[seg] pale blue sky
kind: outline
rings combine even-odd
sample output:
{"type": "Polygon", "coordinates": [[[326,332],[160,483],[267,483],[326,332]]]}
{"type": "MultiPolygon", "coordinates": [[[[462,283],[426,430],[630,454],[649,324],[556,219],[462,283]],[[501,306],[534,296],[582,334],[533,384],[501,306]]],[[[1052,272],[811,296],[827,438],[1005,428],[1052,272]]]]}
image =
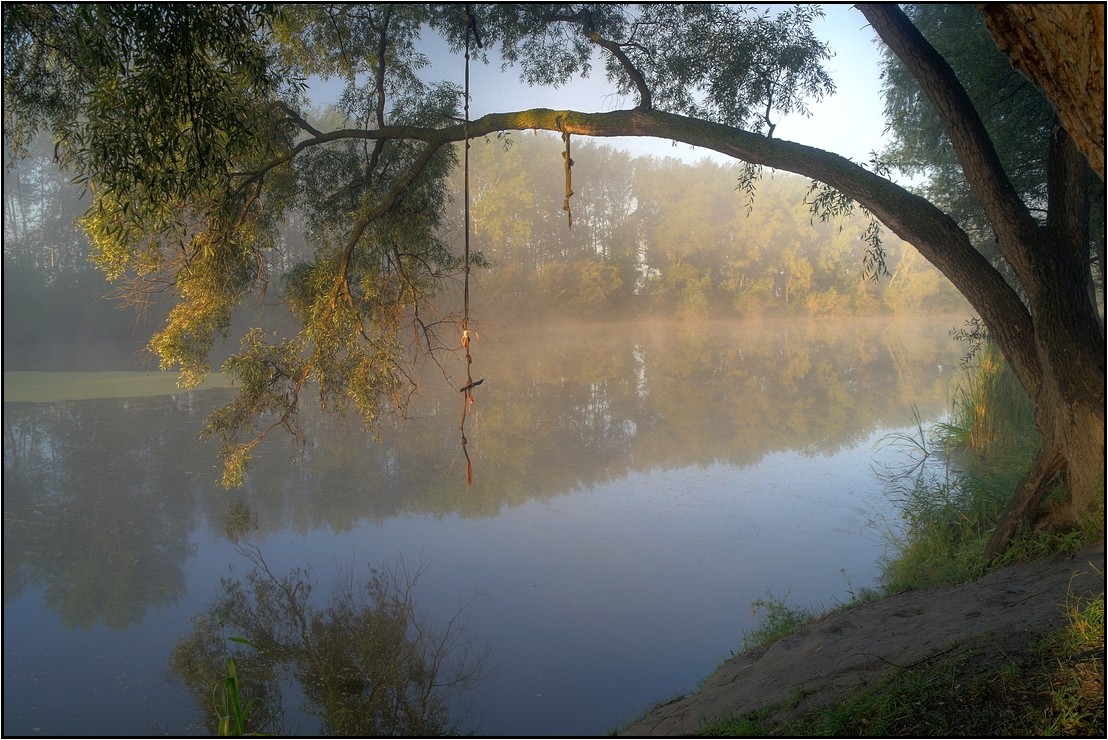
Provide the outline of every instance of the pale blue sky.
{"type": "Polygon", "coordinates": [[[848,4],[830,4],[824,6],[825,17],[817,22],[815,29],[817,35],[828,43],[835,55],[826,65],[838,89],[834,96],[814,106],[812,118],[795,117],[782,122],[774,133],[778,137],[836,152],[857,162],[869,162],[870,152],[883,147],[884,107],[881,91],[880,67],[883,47],[861,13],[848,4]]]}

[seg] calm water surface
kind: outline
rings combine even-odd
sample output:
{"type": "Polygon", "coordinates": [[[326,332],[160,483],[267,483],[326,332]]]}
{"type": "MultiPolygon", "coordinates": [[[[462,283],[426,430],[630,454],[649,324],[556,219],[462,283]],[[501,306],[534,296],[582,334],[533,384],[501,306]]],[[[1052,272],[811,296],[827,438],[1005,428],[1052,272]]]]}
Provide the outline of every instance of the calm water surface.
{"type": "MultiPolygon", "coordinates": [[[[367,697],[366,656],[390,651],[357,647],[375,630],[357,598],[375,567],[407,584],[419,626],[459,637],[442,665],[488,653],[481,679],[465,692],[442,691],[454,727],[494,735],[595,735],[617,728],[658,701],[692,690],[758,621],[750,603],[771,594],[795,606],[830,606],[875,583],[896,515],[873,468],[883,436],[944,412],[962,349],[947,336],[956,318],[657,325],[547,332],[486,328],[475,348],[474,377],[486,377],[466,427],[476,480],[467,487],[458,431],[460,396],[441,376],[428,376],[403,426],[383,425],[377,439],[352,421],[308,415],[309,443],[299,456],[281,436],[267,441],[242,490],[227,492],[216,486],[216,448],[195,438],[205,416],[230,398],[228,390],[72,402],[4,404],[4,733],[8,735],[207,734],[214,729],[212,713],[196,701],[212,692],[179,670],[181,655],[200,665],[234,646],[225,637],[279,632],[306,615],[325,623],[268,686],[267,704],[281,709],[283,732],[308,734],[339,726],[336,707],[367,697]],[[313,587],[290,613],[275,614],[246,598],[260,624],[218,624],[232,615],[228,594],[248,595],[260,572],[262,582],[313,587]],[[255,521],[246,539],[229,540],[228,525],[255,521]],[[341,680],[323,674],[337,666],[352,672],[341,680]]],[[[247,650],[235,654],[255,678],[274,668],[247,650]]],[[[415,638],[410,624],[398,642],[415,638]]]]}

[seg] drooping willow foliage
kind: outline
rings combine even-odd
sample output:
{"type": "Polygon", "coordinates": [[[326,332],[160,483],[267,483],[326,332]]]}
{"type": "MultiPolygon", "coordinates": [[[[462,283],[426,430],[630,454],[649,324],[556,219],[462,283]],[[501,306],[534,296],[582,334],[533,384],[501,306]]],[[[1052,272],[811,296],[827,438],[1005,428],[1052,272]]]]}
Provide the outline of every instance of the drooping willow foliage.
{"type": "MultiPolygon", "coordinates": [[[[55,136],[57,157],[91,193],[91,207],[82,221],[92,243],[92,259],[110,279],[125,281],[135,302],[169,294],[174,302],[165,325],[149,342],[164,369],[178,369],[182,385],[192,388],[209,372],[213,346],[228,337],[237,308],[277,297],[297,320],[292,335],[257,326],[234,338],[240,348],[223,365],[239,392],[206,422],[204,433],[220,442],[225,485],[241,483],[253,450],[272,428],[302,435],[296,418],[310,386],[325,410],[353,409],[372,425],[388,398],[400,406],[416,384],[411,361],[460,346],[450,307],[435,308],[434,294],[468,266],[447,247],[448,176],[456,163],[463,98],[456,70],[430,69],[426,39],[438,33],[455,52],[465,45],[466,19],[463,5],[387,4],[169,4],[11,5],[4,8],[5,130],[18,149],[42,128],[55,136]],[[305,94],[309,78],[336,82],[342,90],[329,110],[314,110],[305,94]],[[297,248],[290,247],[289,227],[296,231],[297,248]]],[[[799,112],[834,89],[821,64],[830,52],[809,30],[816,11],[803,7],[771,11],[724,5],[496,4],[470,6],[485,43],[476,60],[495,49],[528,83],[557,85],[591,69],[598,51],[617,90],[637,95],[640,109],[668,110],[771,136],[778,116],[799,112]]],[[[470,267],[484,264],[481,254],[473,254],[470,267]]]]}

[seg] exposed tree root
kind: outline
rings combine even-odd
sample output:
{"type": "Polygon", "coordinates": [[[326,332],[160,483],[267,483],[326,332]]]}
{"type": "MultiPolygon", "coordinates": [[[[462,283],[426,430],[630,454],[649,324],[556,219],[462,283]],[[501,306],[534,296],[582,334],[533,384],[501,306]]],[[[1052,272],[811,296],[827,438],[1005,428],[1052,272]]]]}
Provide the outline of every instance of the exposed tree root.
{"type": "Polygon", "coordinates": [[[1004,552],[1014,536],[1034,522],[1043,501],[1056,486],[1059,474],[1065,471],[1065,459],[1053,446],[1041,445],[1030,467],[1017,486],[985,549],[986,560],[991,560],[1004,552]]]}

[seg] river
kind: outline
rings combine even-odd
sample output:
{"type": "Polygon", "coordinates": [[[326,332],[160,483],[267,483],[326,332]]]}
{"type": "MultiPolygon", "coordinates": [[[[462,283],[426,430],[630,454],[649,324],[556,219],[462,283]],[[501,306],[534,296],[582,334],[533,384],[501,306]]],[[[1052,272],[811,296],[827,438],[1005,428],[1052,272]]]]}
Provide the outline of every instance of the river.
{"type": "Polygon", "coordinates": [[[226,653],[235,655],[244,691],[256,691],[282,733],[378,730],[373,684],[386,684],[385,657],[404,654],[407,690],[437,670],[435,701],[417,705],[424,727],[500,735],[597,735],[620,727],[653,704],[690,691],[740,644],[759,617],[751,603],[773,597],[801,607],[830,607],[875,584],[898,517],[878,475],[888,450],[880,440],[944,413],[963,349],[948,336],[957,318],[781,320],[546,328],[484,327],[473,344],[474,378],[483,377],[465,424],[474,482],[468,486],[458,426],[462,400],[455,381],[428,372],[404,419],[367,433],[357,420],[305,412],[306,444],[298,450],[282,435],[265,440],[241,490],[219,488],[216,444],[196,439],[205,416],[232,397],[229,389],[46,402],[4,402],[4,734],[13,735],[208,734],[215,728],[209,701],[226,653]],[[390,603],[407,622],[399,626],[381,618],[390,603]]]}

